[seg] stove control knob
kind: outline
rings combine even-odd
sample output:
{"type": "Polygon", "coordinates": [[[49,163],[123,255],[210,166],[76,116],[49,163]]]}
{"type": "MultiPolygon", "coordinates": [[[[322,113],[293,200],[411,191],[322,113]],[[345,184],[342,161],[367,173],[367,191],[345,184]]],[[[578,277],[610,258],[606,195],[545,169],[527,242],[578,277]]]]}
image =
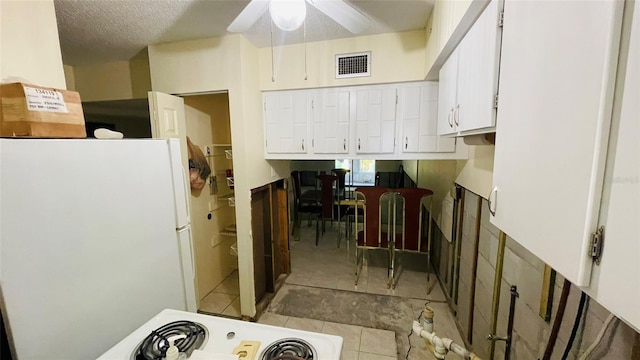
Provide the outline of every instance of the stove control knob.
{"type": "Polygon", "coordinates": [[[235,336],[235,332],[228,332],[226,336],[228,340],[229,339],[233,339],[235,336]]]}

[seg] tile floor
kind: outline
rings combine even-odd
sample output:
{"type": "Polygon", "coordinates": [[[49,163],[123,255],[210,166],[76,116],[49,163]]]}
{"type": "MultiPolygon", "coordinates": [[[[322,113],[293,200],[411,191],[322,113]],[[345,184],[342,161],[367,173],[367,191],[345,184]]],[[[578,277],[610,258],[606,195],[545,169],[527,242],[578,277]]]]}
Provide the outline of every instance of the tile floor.
{"type": "Polygon", "coordinates": [[[204,313],[215,314],[221,314],[227,316],[240,318],[241,314],[240,308],[239,285],[238,273],[237,270],[229,275],[226,279],[200,301],[200,306],[199,311],[204,313]]]}
{"type": "Polygon", "coordinates": [[[260,318],[258,322],[271,325],[335,335],[343,337],[342,360],[396,360],[396,344],[395,335],[393,331],[375,329],[351,325],[320,321],[320,320],[289,317],[269,312],[265,312],[260,318]]]}
{"type": "MultiPolygon", "coordinates": [[[[366,259],[358,282],[355,286],[355,250],[352,244],[348,248],[343,235],[340,249],[337,245],[337,234],[335,226],[327,225],[327,232],[320,238],[319,246],[315,247],[315,226],[307,227],[303,221],[299,242],[292,239],[290,244],[292,269],[283,286],[303,286],[369,293],[430,301],[430,306],[436,311],[435,328],[439,336],[451,338],[458,344],[463,344],[455,324],[453,317],[445,301],[445,296],[435,276],[426,269],[426,256],[422,254],[402,254],[397,260],[396,289],[388,289],[386,285],[387,274],[385,253],[381,251],[370,251],[366,259]]],[[[422,340],[414,334],[410,335],[412,318],[402,319],[407,323],[406,331],[399,333],[392,331],[324,321],[308,318],[289,317],[271,312],[270,305],[257,322],[273,325],[342,336],[344,340],[342,360],[428,360],[435,359],[426,349],[422,340]]],[[[200,302],[200,312],[240,317],[238,275],[234,272],[200,302]]],[[[417,309],[414,317],[418,317],[421,310],[417,309]]],[[[277,294],[272,303],[279,301],[277,294]]]]}

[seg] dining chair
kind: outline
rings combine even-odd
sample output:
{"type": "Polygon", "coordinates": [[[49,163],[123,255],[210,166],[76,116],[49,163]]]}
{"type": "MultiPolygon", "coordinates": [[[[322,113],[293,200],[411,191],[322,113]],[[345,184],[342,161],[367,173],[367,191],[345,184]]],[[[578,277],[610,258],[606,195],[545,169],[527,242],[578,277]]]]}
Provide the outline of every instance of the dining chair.
{"type": "MultiPolygon", "coordinates": [[[[427,255],[427,265],[430,261],[431,205],[433,197],[433,190],[422,188],[400,188],[394,190],[394,218],[393,222],[394,228],[393,232],[392,253],[391,262],[396,270],[396,252],[406,252],[423,253],[427,255]],[[426,233],[423,232],[423,218],[425,206],[424,205],[429,198],[428,220],[426,233]]],[[[391,287],[395,287],[397,280],[394,275],[392,278],[391,287]]],[[[401,272],[401,266],[398,267],[398,276],[401,272]]]]}
{"type": "Polygon", "coordinates": [[[393,193],[388,188],[382,187],[358,187],[355,191],[355,227],[356,231],[355,242],[355,285],[357,286],[362,270],[365,257],[368,253],[368,250],[383,250],[387,251],[387,287],[390,287],[393,273],[390,240],[389,225],[387,221],[382,219],[389,219],[392,206],[393,193]],[[359,217],[362,216],[363,221],[361,230],[359,224],[359,217]]]}
{"type": "Polygon", "coordinates": [[[318,217],[321,211],[321,207],[319,204],[318,193],[311,194],[307,193],[303,196],[301,188],[301,180],[299,171],[292,171],[291,175],[294,191],[293,222],[292,235],[295,235],[297,229],[298,234],[298,239],[299,241],[299,236],[301,221],[301,214],[306,213],[308,216],[308,221],[310,226],[312,217],[318,217]]]}
{"type": "MultiPolygon", "coordinates": [[[[332,224],[336,218],[338,211],[335,206],[336,202],[336,194],[334,190],[335,185],[338,179],[337,176],[333,175],[322,174],[316,176],[320,184],[320,213],[318,221],[321,221],[321,233],[324,234],[325,230],[325,220],[330,220],[332,224]]],[[[316,236],[316,245],[318,245],[319,237],[318,230],[316,236]]]]}
{"type": "MultiPolygon", "coordinates": [[[[350,169],[335,168],[330,171],[337,176],[336,189],[337,217],[339,226],[337,244],[339,248],[340,246],[342,233],[340,231],[341,224],[343,220],[352,218],[354,215],[353,207],[342,203],[345,200],[349,199],[349,193],[346,188],[346,174],[350,172],[350,169]]],[[[345,236],[348,246],[349,236],[349,224],[347,220],[345,223],[345,236]]]]}

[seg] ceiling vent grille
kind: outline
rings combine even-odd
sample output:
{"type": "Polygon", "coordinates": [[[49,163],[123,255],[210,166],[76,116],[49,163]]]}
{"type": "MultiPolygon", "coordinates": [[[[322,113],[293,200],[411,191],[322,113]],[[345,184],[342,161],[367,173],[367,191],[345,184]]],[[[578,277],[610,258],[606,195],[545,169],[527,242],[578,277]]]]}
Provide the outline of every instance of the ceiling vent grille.
{"type": "Polygon", "coordinates": [[[370,76],[371,60],[371,52],[363,52],[361,53],[341,54],[336,56],[336,78],[344,78],[363,77],[370,76]]]}

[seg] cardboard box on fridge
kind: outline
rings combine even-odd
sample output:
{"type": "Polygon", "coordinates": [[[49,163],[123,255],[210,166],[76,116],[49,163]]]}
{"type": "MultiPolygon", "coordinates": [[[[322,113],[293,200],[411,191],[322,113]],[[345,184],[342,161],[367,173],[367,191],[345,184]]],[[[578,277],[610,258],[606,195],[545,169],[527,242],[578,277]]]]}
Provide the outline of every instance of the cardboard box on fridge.
{"type": "Polygon", "coordinates": [[[0,84],[0,136],[62,138],[86,138],[85,123],[80,96],[77,92],[21,83],[0,84]]]}

